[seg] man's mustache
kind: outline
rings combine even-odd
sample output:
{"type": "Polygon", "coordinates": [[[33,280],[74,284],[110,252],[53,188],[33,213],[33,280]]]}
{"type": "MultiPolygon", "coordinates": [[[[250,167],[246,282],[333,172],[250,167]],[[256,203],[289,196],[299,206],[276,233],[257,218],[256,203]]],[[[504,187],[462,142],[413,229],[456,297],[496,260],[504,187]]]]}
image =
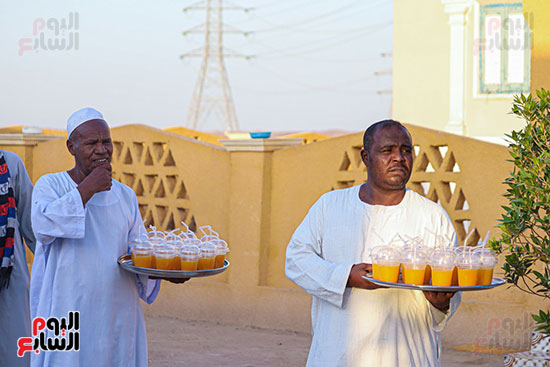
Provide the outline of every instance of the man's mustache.
{"type": "Polygon", "coordinates": [[[408,173],[409,172],[409,168],[406,165],[402,164],[397,164],[392,166],[388,169],[388,173],[389,172],[396,170],[402,170],[408,173]]]}

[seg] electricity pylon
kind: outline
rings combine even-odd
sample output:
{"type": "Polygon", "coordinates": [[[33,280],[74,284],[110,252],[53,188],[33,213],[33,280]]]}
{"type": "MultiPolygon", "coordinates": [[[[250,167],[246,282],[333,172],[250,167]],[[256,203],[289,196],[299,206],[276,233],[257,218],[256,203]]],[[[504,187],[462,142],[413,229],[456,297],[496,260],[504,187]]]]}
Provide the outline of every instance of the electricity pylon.
{"type": "Polygon", "coordinates": [[[241,55],[223,48],[223,33],[249,34],[224,24],[222,20],[223,10],[239,10],[248,11],[249,9],[236,6],[222,6],[222,0],[202,0],[183,9],[185,13],[190,10],[206,10],[206,22],[200,25],[184,31],[183,35],[194,33],[204,33],[205,37],[204,46],[181,55],[182,59],[188,57],[202,57],[201,68],[194,89],[192,100],[185,124],[186,128],[199,129],[212,113],[222,118],[226,131],[234,131],[239,129],[236,113],[223,57],[240,57],[248,59],[253,56],[241,55]]]}

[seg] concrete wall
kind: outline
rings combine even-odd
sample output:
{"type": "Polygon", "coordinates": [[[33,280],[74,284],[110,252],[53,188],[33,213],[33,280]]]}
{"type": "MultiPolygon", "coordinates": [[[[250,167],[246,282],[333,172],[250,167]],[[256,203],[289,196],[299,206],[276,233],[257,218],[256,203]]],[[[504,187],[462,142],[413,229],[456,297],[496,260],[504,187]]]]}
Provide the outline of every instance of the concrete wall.
{"type": "MultiPolygon", "coordinates": [[[[114,176],[137,191],[142,216],[162,229],[177,226],[180,220],[199,225],[210,224],[229,243],[231,250],[228,256],[231,266],[224,274],[215,277],[193,280],[182,286],[164,283],[157,301],[152,305],[143,305],[147,314],[309,332],[311,298],[283,275],[286,246],[294,230],[319,196],[330,190],[360,184],[366,180],[366,172],[359,155],[363,135],[359,133],[278,150],[231,151],[222,147],[141,125],[130,125],[111,129],[115,150],[113,157],[114,176]]],[[[497,236],[496,223],[504,203],[502,182],[511,170],[507,148],[412,125],[408,125],[413,137],[416,158],[409,187],[442,204],[449,214],[462,240],[468,228],[476,230],[473,243],[490,229],[497,236]]],[[[542,307],[539,300],[506,286],[491,291],[465,293],[462,306],[442,334],[444,345],[479,351],[503,351],[526,348],[530,331],[528,312],[533,312],[542,307]]],[[[24,158],[34,181],[43,174],[72,168],[72,158],[66,151],[65,143],[63,139],[38,144],[24,158]]],[[[4,145],[3,149],[20,151],[20,147],[4,145]]],[[[278,139],[267,139],[264,144],[276,144],[278,139]]]]}

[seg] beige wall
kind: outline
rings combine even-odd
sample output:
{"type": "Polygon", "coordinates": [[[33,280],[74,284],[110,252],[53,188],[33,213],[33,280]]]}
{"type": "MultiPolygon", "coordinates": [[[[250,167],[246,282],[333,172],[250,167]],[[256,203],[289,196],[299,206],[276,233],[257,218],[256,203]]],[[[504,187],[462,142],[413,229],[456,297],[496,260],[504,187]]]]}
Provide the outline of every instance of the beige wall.
{"type": "Polygon", "coordinates": [[[529,14],[528,20],[533,22],[529,25],[533,35],[533,49],[531,59],[532,80],[531,85],[532,92],[541,88],[550,89],[550,73],[548,72],[550,65],[550,3],[546,0],[523,0],[524,12],[529,14]]]}
{"type": "MultiPolygon", "coordinates": [[[[450,47],[449,16],[445,13],[441,0],[394,0],[393,100],[393,115],[395,119],[435,129],[443,130],[449,118],[449,57],[450,47]]],[[[474,96],[474,40],[477,36],[474,32],[475,15],[473,8],[467,16],[465,72],[464,117],[466,128],[466,136],[480,137],[487,136],[500,136],[522,127],[523,122],[509,113],[512,105],[512,97],[474,96]]],[[[539,85],[538,78],[548,81],[548,74],[541,66],[533,76],[533,85],[539,85]]],[[[537,33],[547,32],[544,21],[544,16],[540,16],[541,21],[537,21],[537,33]]],[[[540,54],[534,60],[543,60],[545,56],[540,54]]],[[[507,1],[496,1],[500,3],[507,1]]]]}
{"type": "Polygon", "coordinates": [[[32,161],[25,160],[25,164],[33,183],[45,174],[57,172],[70,169],[74,166],[74,158],[71,156],[66,147],[66,138],[64,138],[38,144],[34,150],[32,157],[33,157],[32,161]]]}
{"type": "Polygon", "coordinates": [[[443,14],[443,7],[440,0],[394,0],[394,32],[393,67],[393,97],[392,114],[394,119],[430,128],[443,130],[448,120],[449,96],[449,32],[448,19],[443,14]]]}
{"type": "MultiPolygon", "coordinates": [[[[225,323],[309,332],[311,298],[284,276],[284,267],[286,246],[294,230],[318,197],[329,190],[360,184],[366,180],[366,172],[359,155],[363,135],[359,133],[274,151],[229,151],[222,147],[141,125],[130,125],[111,129],[114,143],[113,170],[116,177],[136,190],[143,216],[162,229],[175,225],[183,218],[189,224],[192,216],[198,225],[210,224],[229,243],[231,267],[223,274],[215,277],[193,280],[182,286],[164,283],[157,301],[144,307],[147,313],[193,320],[208,320],[225,323]]],[[[416,155],[409,187],[442,204],[452,219],[460,238],[464,238],[466,221],[477,230],[473,243],[489,229],[497,235],[496,222],[500,215],[504,189],[502,182],[511,169],[507,148],[412,125],[408,125],[413,137],[416,155]],[[420,182],[424,182],[431,187],[424,192],[420,182]],[[469,203],[469,209],[463,205],[464,199],[469,203]],[[460,170],[452,170],[455,162],[460,170]]],[[[502,325],[523,321],[527,312],[535,312],[541,305],[539,300],[506,287],[489,291],[465,293],[462,305],[442,334],[445,345],[481,351],[491,346],[493,351],[525,348],[529,340],[523,336],[531,330],[529,325],[509,335],[509,330],[502,325]]],[[[62,139],[38,144],[25,159],[33,180],[46,173],[72,168],[72,158],[66,151],[65,143],[62,139]]]]}

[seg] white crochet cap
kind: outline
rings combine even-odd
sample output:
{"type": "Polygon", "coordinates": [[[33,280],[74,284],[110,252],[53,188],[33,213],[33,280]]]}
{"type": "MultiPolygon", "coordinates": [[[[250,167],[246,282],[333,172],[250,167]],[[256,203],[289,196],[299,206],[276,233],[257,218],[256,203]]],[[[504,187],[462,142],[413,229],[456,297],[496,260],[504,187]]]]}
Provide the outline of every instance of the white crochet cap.
{"type": "Polygon", "coordinates": [[[78,127],[84,123],[93,120],[101,120],[105,122],[103,116],[100,112],[95,109],[90,107],[86,107],[78,110],[71,115],[68,120],[67,125],[67,136],[70,137],[71,133],[78,127]]]}

